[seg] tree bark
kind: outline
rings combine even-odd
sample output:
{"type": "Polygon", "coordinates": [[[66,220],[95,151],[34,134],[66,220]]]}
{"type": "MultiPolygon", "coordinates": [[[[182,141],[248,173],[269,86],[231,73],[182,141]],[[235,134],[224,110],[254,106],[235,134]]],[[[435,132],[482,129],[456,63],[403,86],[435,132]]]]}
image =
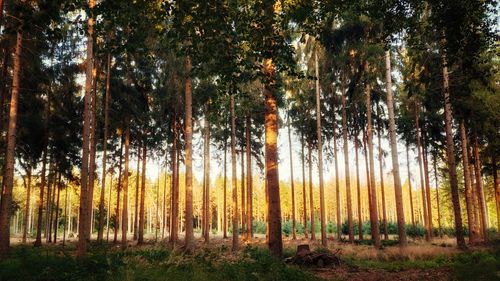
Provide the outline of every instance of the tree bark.
{"type": "Polygon", "coordinates": [[[241,148],[241,231],[242,237],[244,234],[246,229],[246,225],[245,220],[246,220],[245,205],[245,173],[244,169],[245,165],[245,158],[243,146],[241,148]]]}
{"type": "Polygon", "coordinates": [[[225,140],[224,143],[224,169],[223,190],[223,237],[225,240],[228,236],[227,235],[227,140],[225,140]]]}
{"type": "MultiPolygon", "coordinates": [[[[107,61],[106,86],[105,87],[104,110],[103,146],[102,173],[102,180],[100,196],[99,211],[99,221],[98,238],[98,242],[103,243],[104,221],[104,211],[105,197],[106,177],[107,173],[106,169],[107,161],[107,148],[108,138],[109,116],[110,90],[110,84],[111,62],[111,54],[108,52],[107,61]]],[[[109,209],[105,212],[108,213],[109,209]]]]}
{"type": "Polygon", "coordinates": [[[443,76],[443,89],[445,109],[444,107],[445,122],[446,142],[447,161],[449,173],[452,198],[455,221],[455,226],[457,245],[460,249],[466,249],[467,247],[465,243],[462,221],[458,187],[458,182],[456,168],[454,146],[452,126],[453,121],[451,103],[450,99],[449,78],[447,64],[447,60],[444,54],[442,54],[443,70],[442,68],[443,76]]]}
{"type": "Polygon", "coordinates": [[[425,182],[423,168],[423,163],[422,146],[421,142],[420,115],[420,106],[417,102],[415,105],[415,111],[416,139],[416,143],[418,162],[419,166],[420,178],[420,185],[422,193],[422,207],[423,211],[424,223],[426,231],[425,236],[426,241],[430,241],[431,237],[428,218],[429,218],[426,197],[425,182]]]}
{"type": "Polygon", "coordinates": [[[190,56],[186,56],[185,61],[186,78],[185,83],[185,250],[189,253],[194,250],[193,216],[193,196],[192,173],[192,136],[193,132],[192,117],[192,92],[191,75],[192,65],[190,56]]]}
{"type": "MultiPolygon", "coordinates": [[[[497,217],[497,229],[500,230],[500,185],[498,179],[496,156],[495,152],[492,156],[493,179],[495,193],[497,217]]],[[[496,231],[498,232],[498,238],[500,238],[500,231],[496,231]]]]}
{"type": "Polygon", "coordinates": [[[232,179],[231,183],[232,189],[232,207],[233,211],[232,226],[232,251],[234,252],[238,251],[239,247],[238,230],[238,201],[237,191],[236,158],[236,138],[235,133],[236,129],[235,116],[235,107],[234,94],[230,92],[230,104],[231,126],[231,153],[232,175],[232,179]]]}
{"type": "Polygon", "coordinates": [[[303,215],[304,223],[303,227],[304,235],[306,239],[308,238],[307,225],[307,220],[308,222],[307,215],[307,194],[306,190],[305,169],[305,156],[304,145],[305,147],[304,140],[304,136],[305,135],[301,134],[301,154],[302,174],[302,180],[303,210],[303,215]]]}
{"type": "Polygon", "coordinates": [[[318,142],[318,163],[320,198],[320,210],[321,232],[321,240],[322,246],[327,247],[326,224],[326,211],[324,193],[323,170],[323,162],[322,139],[321,114],[321,101],[320,97],[321,93],[320,84],[319,71],[318,52],[318,48],[316,45],[315,56],[315,61],[316,83],[316,130],[318,142]]]}
{"type": "MultiPolygon", "coordinates": [[[[246,150],[247,172],[247,208],[246,212],[247,216],[247,239],[253,238],[253,190],[252,167],[251,143],[251,128],[252,124],[250,116],[246,116],[246,150]]],[[[295,210],[295,204],[292,208],[295,210]]],[[[293,202],[295,202],[294,199],[293,197],[293,202]]]]}
{"type": "Polygon", "coordinates": [[[138,238],[139,216],[139,199],[140,195],[139,191],[140,181],[140,168],[141,158],[140,160],[141,154],[141,145],[139,144],[137,148],[137,161],[136,172],[135,193],[135,198],[134,213],[133,234],[133,240],[137,240],[138,238]]]}
{"type": "Polygon", "coordinates": [[[439,235],[442,239],[442,233],[441,214],[440,205],[439,186],[439,182],[437,170],[437,158],[436,154],[433,154],[433,161],[434,173],[436,193],[436,198],[438,217],[437,216],[438,221],[439,235]]]}
{"type": "Polygon", "coordinates": [[[426,192],[426,202],[428,218],[429,235],[432,240],[433,237],[433,222],[431,198],[430,181],[430,174],[428,165],[427,148],[427,142],[425,138],[424,137],[422,148],[423,163],[424,173],[426,192]]]}
{"type": "Polygon", "coordinates": [[[381,247],[378,224],[378,215],[377,206],[376,191],[375,178],[374,174],[375,172],[374,167],[373,144],[372,118],[371,97],[371,85],[367,82],[365,90],[366,101],[367,115],[367,141],[369,157],[370,171],[370,181],[371,193],[370,191],[371,203],[370,213],[371,229],[372,239],[374,243],[374,247],[378,249],[381,247]]]}
{"type": "MultiPolygon", "coordinates": [[[[90,141],[89,164],[88,189],[88,221],[87,220],[89,230],[88,235],[88,240],[90,241],[92,233],[93,227],[93,197],[95,184],[96,156],[96,140],[97,142],[96,133],[96,116],[97,82],[97,67],[93,67],[93,80],[92,101],[92,105],[90,115],[90,125],[91,127],[90,132],[90,136],[89,143],[90,141]]],[[[98,64],[95,62],[94,66],[98,64]]]]}
{"type": "Polygon", "coordinates": [[[60,199],[61,181],[61,173],[59,173],[59,179],[58,177],[56,204],[55,214],[54,229],[54,234],[53,243],[56,244],[57,242],[57,234],[59,223],[58,225],[59,217],[59,205],[60,199]]]}
{"type": "MultiPolygon", "coordinates": [[[[139,215],[138,238],[138,244],[143,244],[144,242],[144,238],[145,216],[145,200],[146,178],[146,170],[147,150],[147,146],[145,142],[143,142],[142,153],[142,158],[141,156],[142,164],[141,186],[140,195],[140,206],[139,215]]],[[[176,240],[170,240],[175,243],[176,240]]],[[[177,234],[177,232],[174,233],[177,234]]]]}
{"type": "Polygon", "coordinates": [[[381,117],[380,114],[379,105],[377,105],[377,115],[379,119],[377,123],[377,128],[378,150],[378,154],[380,177],[380,181],[382,208],[382,219],[384,234],[384,240],[388,240],[389,238],[388,234],[387,217],[386,205],[384,185],[383,159],[383,154],[381,144],[381,130],[382,132],[380,121],[381,117]]]}
{"type": "Polygon", "coordinates": [[[410,166],[409,149],[409,145],[407,142],[406,147],[406,151],[407,167],[408,177],[409,191],[409,195],[411,216],[412,226],[415,231],[416,227],[414,213],[413,199],[412,192],[411,175],[410,166]]]}
{"type": "MultiPolygon", "coordinates": [[[[264,60],[264,72],[267,82],[264,87],[265,105],[265,165],[269,204],[268,212],[269,228],[269,238],[268,245],[270,253],[273,257],[280,258],[283,252],[281,220],[280,192],[278,166],[278,147],[277,143],[278,135],[278,112],[276,94],[276,82],[274,65],[272,59],[268,58],[264,60]]],[[[274,7],[267,7],[266,13],[269,13],[269,9],[274,7]]]]}
{"type": "Polygon", "coordinates": [[[122,187],[122,168],[123,148],[123,138],[124,137],[120,136],[120,140],[121,142],[120,147],[119,168],[118,182],[117,189],[116,209],[115,213],[114,232],[114,238],[113,243],[117,244],[117,236],[119,228],[120,220],[120,195],[122,187]]]}
{"type": "Polygon", "coordinates": [[[14,180],[14,173],[16,138],[17,121],[18,101],[20,84],[21,68],[21,61],[23,42],[22,26],[17,29],[17,32],[15,54],[10,105],[9,118],[7,134],[7,142],[2,192],[0,203],[0,259],[6,258],[9,253],[10,241],[10,223],[12,195],[14,180]]]}
{"type": "MultiPolygon", "coordinates": [[[[203,196],[204,194],[203,203],[203,211],[204,237],[205,243],[209,243],[210,213],[209,215],[210,203],[210,125],[207,117],[205,115],[204,141],[204,181],[203,196]]],[[[208,104],[205,114],[206,115],[208,114],[208,104]]]]}
{"type": "Polygon", "coordinates": [[[471,188],[470,181],[469,159],[468,150],[468,143],[466,130],[464,124],[463,119],[460,123],[460,133],[462,149],[462,157],[464,180],[465,194],[465,198],[467,213],[469,233],[469,243],[473,244],[477,242],[476,224],[473,212],[472,194],[473,192],[471,188]]]}
{"type": "MultiPolygon", "coordinates": [[[[356,122],[354,129],[355,130],[354,134],[355,154],[356,177],[357,191],[357,200],[358,222],[358,230],[359,240],[363,240],[363,221],[362,217],[361,198],[360,178],[359,167],[359,154],[358,149],[359,151],[358,136],[359,132],[358,131],[358,123],[356,122]]],[[[338,228],[341,227],[341,223],[338,223],[338,228]]],[[[339,206],[337,212],[340,213],[340,209],[339,206]]],[[[336,185],[338,185],[338,180],[336,180],[336,185]]],[[[341,231],[342,230],[338,230],[340,235],[341,231]]],[[[335,133],[334,135],[334,140],[335,138],[335,133]]],[[[336,170],[337,172],[337,168],[336,166],[336,170]]]]}
{"type": "Polygon", "coordinates": [[[488,225],[487,214],[486,203],[484,194],[482,177],[481,170],[481,162],[480,158],[479,149],[478,137],[475,135],[474,142],[474,146],[473,150],[474,152],[474,165],[476,181],[476,186],[478,197],[479,206],[481,223],[481,230],[484,241],[488,241],[488,225]]]}
{"type": "Polygon", "coordinates": [[[31,191],[32,171],[32,162],[30,161],[28,165],[29,165],[27,169],[27,190],[26,205],[24,218],[23,225],[23,232],[22,243],[25,244],[27,240],[28,226],[28,218],[30,213],[31,197],[31,191]]]}
{"type": "MultiPolygon", "coordinates": [[[[170,234],[169,241],[174,247],[177,242],[178,238],[179,215],[179,188],[178,181],[179,183],[178,164],[178,132],[177,109],[177,105],[176,107],[172,121],[173,138],[171,159],[172,171],[171,196],[171,207],[170,230],[170,234]]],[[[176,105],[178,104],[176,100],[176,105]]]]}
{"type": "Polygon", "coordinates": [[[397,145],[396,127],[395,122],[394,106],[392,88],[391,63],[391,57],[390,50],[387,50],[385,58],[386,74],[386,81],[387,103],[389,119],[389,136],[393,169],[393,173],[395,194],[396,208],[398,227],[399,243],[401,247],[407,246],[407,240],[405,226],[405,222],[401,179],[399,169],[399,163],[397,145]]]}
{"type": "Polygon", "coordinates": [[[309,162],[308,169],[309,192],[310,202],[310,210],[311,216],[310,214],[311,234],[311,240],[315,240],[315,235],[316,231],[315,226],[314,201],[314,197],[312,179],[312,150],[311,145],[312,147],[311,141],[309,136],[308,139],[307,143],[308,147],[308,164],[309,162]]]}
{"type": "Polygon", "coordinates": [[[88,4],[90,12],[88,18],[86,56],[86,79],[85,86],[84,109],[83,131],[82,142],[83,146],[82,153],[81,178],[80,209],[80,211],[77,250],[77,256],[82,256],[86,254],[90,235],[89,223],[90,219],[88,216],[90,206],[88,206],[89,196],[89,188],[88,184],[89,168],[90,128],[90,123],[92,91],[93,52],[93,28],[94,24],[93,11],[95,4],[95,0],[88,0],[88,4]]]}
{"type": "MultiPolygon", "coordinates": [[[[352,201],[351,197],[350,174],[349,153],[348,142],[347,119],[347,95],[346,90],[344,85],[342,88],[342,125],[343,143],[344,155],[345,177],[346,199],[347,214],[348,224],[348,230],[349,240],[352,244],[354,241],[354,236],[352,214],[352,201]]],[[[342,79],[342,84],[345,85],[345,75],[342,79]]]]}
{"type": "Polygon", "coordinates": [[[122,233],[121,242],[123,249],[127,248],[127,242],[128,220],[128,189],[129,167],[129,157],[130,135],[130,129],[129,120],[127,120],[125,135],[125,142],[124,146],[125,150],[124,155],[123,188],[123,195],[122,218],[122,233]]]}
{"type": "Polygon", "coordinates": [[[287,116],[288,138],[289,153],[290,169],[291,186],[292,214],[292,239],[296,241],[296,219],[295,212],[296,214],[295,197],[294,175],[293,173],[293,151],[291,138],[291,134],[290,117],[289,118],[290,113],[288,113],[287,116]]]}

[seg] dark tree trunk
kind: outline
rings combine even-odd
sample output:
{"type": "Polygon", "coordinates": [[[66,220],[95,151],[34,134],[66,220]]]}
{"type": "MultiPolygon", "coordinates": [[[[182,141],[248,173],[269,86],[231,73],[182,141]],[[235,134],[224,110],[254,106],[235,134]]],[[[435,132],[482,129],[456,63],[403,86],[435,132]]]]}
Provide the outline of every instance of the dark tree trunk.
{"type": "MultiPolygon", "coordinates": [[[[345,177],[346,199],[347,214],[348,224],[348,230],[349,240],[352,244],[354,241],[354,236],[352,214],[352,201],[351,197],[350,174],[349,153],[348,142],[347,119],[347,96],[346,87],[342,85],[342,125],[343,145],[344,155],[345,177]]],[[[345,77],[342,78],[342,84],[345,85],[345,77]]]]}
{"type": "Polygon", "coordinates": [[[192,93],[191,74],[192,66],[191,59],[188,55],[185,59],[185,68],[186,72],[185,89],[185,129],[184,133],[185,139],[185,208],[185,250],[189,253],[194,250],[193,216],[193,196],[192,173],[192,136],[193,132],[192,117],[192,93]]]}
{"type": "Polygon", "coordinates": [[[234,95],[235,94],[231,93],[230,102],[231,126],[231,153],[232,175],[232,207],[233,211],[232,224],[232,251],[234,252],[238,251],[239,247],[238,230],[238,201],[237,190],[236,167],[236,139],[235,132],[236,128],[235,115],[235,106],[234,95]]]}
{"type": "Polygon", "coordinates": [[[123,196],[122,219],[122,232],[121,243],[123,248],[126,249],[127,247],[127,243],[128,221],[128,189],[129,167],[129,157],[130,135],[129,119],[126,123],[125,137],[125,141],[124,148],[125,148],[124,157],[123,185],[123,196]]]}
{"type": "Polygon", "coordinates": [[[31,161],[27,164],[29,165],[27,169],[27,190],[26,205],[24,218],[23,225],[23,232],[22,243],[25,244],[27,240],[28,226],[28,218],[30,213],[31,197],[31,191],[32,171],[32,163],[31,161]]]}
{"type": "Polygon", "coordinates": [[[7,134],[7,146],[6,148],[4,174],[2,188],[2,194],[0,202],[0,259],[4,258],[9,254],[10,240],[10,223],[12,195],[14,180],[14,173],[16,138],[17,121],[18,101],[21,71],[21,60],[23,44],[23,40],[22,27],[20,27],[17,32],[13,74],[11,95],[8,127],[7,134]]]}
{"type": "Polygon", "coordinates": [[[304,224],[303,229],[305,238],[308,238],[307,225],[308,220],[307,217],[307,194],[306,190],[305,169],[305,156],[304,145],[305,147],[304,140],[304,136],[305,135],[301,134],[301,154],[302,174],[302,180],[303,210],[303,214],[304,224]]]}
{"type": "Polygon", "coordinates": [[[133,234],[133,240],[137,240],[138,239],[138,235],[139,213],[138,215],[139,209],[139,200],[140,192],[139,194],[140,178],[140,168],[141,158],[140,160],[141,154],[141,147],[142,146],[138,145],[137,150],[137,161],[136,172],[135,193],[135,198],[134,213],[133,234]]]}
{"type": "MultiPolygon", "coordinates": [[[[246,116],[246,150],[247,172],[247,212],[246,210],[247,218],[247,239],[253,238],[253,190],[252,167],[251,143],[251,128],[252,124],[250,116],[246,116]]],[[[293,203],[293,209],[295,210],[295,206],[293,203]]],[[[293,197],[293,202],[295,202],[294,199],[293,197]]]]}
{"type": "MultiPolygon", "coordinates": [[[[145,200],[146,178],[146,172],[147,150],[147,146],[145,142],[143,142],[142,153],[142,158],[141,156],[142,164],[141,186],[140,193],[140,206],[139,215],[138,238],[138,244],[143,244],[144,242],[144,238],[145,216],[145,200]]],[[[175,243],[176,239],[171,241],[175,243]]]]}
{"type": "Polygon", "coordinates": [[[412,226],[415,231],[416,227],[414,213],[413,199],[412,192],[411,175],[410,166],[409,149],[409,145],[410,144],[406,143],[406,149],[407,169],[408,174],[409,194],[410,208],[411,216],[412,226]]]}

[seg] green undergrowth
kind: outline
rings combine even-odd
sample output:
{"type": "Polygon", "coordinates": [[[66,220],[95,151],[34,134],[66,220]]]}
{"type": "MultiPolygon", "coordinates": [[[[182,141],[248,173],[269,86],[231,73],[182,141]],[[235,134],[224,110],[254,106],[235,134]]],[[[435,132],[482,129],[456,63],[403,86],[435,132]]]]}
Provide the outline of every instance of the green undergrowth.
{"type": "Polygon", "coordinates": [[[208,280],[212,281],[225,280],[288,280],[293,281],[318,280],[311,275],[299,269],[287,265],[272,258],[266,250],[253,247],[247,247],[237,256],[231,256],[229,251],[225,247],[209,250],[200,250],[196,255],[186,255],[178,251],[174,252],[161,248],[156,248],[121,251],[103,247],[94,249],[84,258],[76,258],[73,251],[60,248],[36,249],[29,247],[17,247],[12,250],[10,258],[0,262],[0,281],[9,280],[83,280],[87,281],[96,280],[115,280],[119,281],[136,280],[208,280]]]}
{"type": "Polygon", "coordinates": [[[411,269],[428,270],[443,268],[449,269],[452,275],[452,280],[500,280],[500,251],[491,251],[469,252],[459,254],[452,256],[441,255],[430,259],[418,259],[412,260],[406,259],[397,260],[357,259],[353,257],[343,257],[344,264],[352,268],[359,270],[377,269],[392,272],[402,271],[411,269]]]}

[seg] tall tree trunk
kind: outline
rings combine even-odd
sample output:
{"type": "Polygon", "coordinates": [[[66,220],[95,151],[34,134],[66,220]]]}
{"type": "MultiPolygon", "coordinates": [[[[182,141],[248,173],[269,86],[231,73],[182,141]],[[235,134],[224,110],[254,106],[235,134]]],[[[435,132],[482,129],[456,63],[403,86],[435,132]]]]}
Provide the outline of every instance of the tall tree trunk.
{"type": "Polygon", "coordinates": [[[312,146],[311,141],[309,136],[307,141],[308,147],[308,164],[309,162],[308,169],[309,173],[308,174],[309,187],[310,205],[310,210],[311,216],[310,214],[311,234],[311,240],[315,240],[315,235],[316,231],[315,227],[314,200],[313,186],[312,179],[312,146]]]}
{"type": "Polygon", "coordinates": [[[481,223],[481,230],[484,241],[488,241],[488,225],[487,214],[486,203],[484,194],[482,177],[481,170],[481,163],[479,151],[479,146],[477,134],[474,138],[474,149],[473,147],[474,155],[474,165],[476,181],[476,186],[478,197],[479,206],[481,223]]]}
{"type": "MultiPolygon", "coordinates": [[[[145,200],[146,178],[146,170],[147,150],[147,146],[145,142],[143,142],[142,153],[142,158],[141,156],[142,164],[141,186],[140,195],[140,206],[139,215],[138,238],[138,244],[140,244],[144,243],[144,239],[145,217],[145,200]]],[[[176,238],[176,236],[177,232],[176,231],[174,235],[171,234],[171,242],[175,243],[176,240],[172,240],[172,237],[176,238]]]]}
{"type": "Polygon", "coordinates": [[[140,160],[141,154],[141,145],[139,144],[137,148],[137,161],[136,172],[135,193],[135,197],[134,214],[133,235],[133,240],[137,240],[138,238],[138,234],[139,214],[139,200],[140,192],[139,194],[140,178],[140,168],[141,158],[140,160]]]}
{"type": "Polygon", "coordinates": [[[302,174],[302,180],[303,210],[303,216],[304,222],[303,229],[305,238],[308,238],[307,225],[307,220],[308,222],[307,215],[307,194],[306,190],[305,169],[305,156],[304,145],[305,147],[304,140],[304,136],[305,135],[301,134],[301,154],[302,174]]]}
{"type": "Polygon", "coordinates": [[[292,240],[296,240],[296,214],[295,208],[296,210],[295,201],[295,188],[294,184],[293,163],[293,151],[291,138],[291,134],[290,117],[289,118],[290,113],[288,113],[287,116],[288,138],[289,153],[290,169],[291,186],[292,212],[292,240]]]}
{"type": "Polygon", "coordinates": [[[12,84],[8,129],[7,132],[7,145],[5,157],[5,162],[3,181],[2,194],[0,202],[0,259],[4,258],[9,254],[10,240],[10,222],[12,195],[14,180],[15,149],[16,145],[17,114],[18,108],[18,100],[20,84],[21,66],[21,59],[23,44],[22,26],[18,28],[17,33],[12,84]]]}
{"type": "Polygon", "coordinates": [[[341,217],[340,190],[338,162],[338,154],[336,130],[336,126],[334,124],[333,131],[333,136],[334,154],[334,158],[335,180],[335,191],[336,209],[336,213],[337,235],[337,239],[340,241],[342,237],[342,224],[341,217]]]}
{"type": "Polygon", "coordinates": [[[354,243],[353,219],[352,218],[352,204],[351,194],[350,175],[349,152],[348,142],[347,119],[347,98],[346,87],[343,85],[346,85],[345,78],[346,80],[345,74],[342,78],[342,128],[343,142],[345,174],[346,201],[347,213],[349,242],[354,243]]]}
{"type": "MultiPolygon", "coordinates": [[[[359,151],[358,136],[359,132],[358,131],[358,126],[357,121],[354,128],[355,132],[354,133],[355,155],[356,176],[357,192],[357,200],[358,222],[358,230],[359,240],[363,240],[363,222],[362,218],[361,197],[360,179],[359,166],[359,154],[358,149],[359,151]]],[[[338,228],[341,227],[341,223],[338,223],[338,228]]],[[[340,208],[339,206],[337,212],[340,213],[340,208]]],[[[338,180],[336,180],[336,185],[338,185],[338,180]]],[[[341,230],[338,230],[339,234],[341,233],[341,230]]],[[[334,135],[334,140],[335,138],[335,133],[334,135]]]]}
{"type": "Polygon", "coordinates": [[[177,242],[178,237],[179,215],[179,188],[178,181],[179,183],[178,164],[178,131],[177,110],[174,110],[174,115],[172,121],[173,139],[171,157],[172,172],[171,195],[171,208],[170,229],[170,233],[169,242],[173,247],[177,242]]]}
{"type": "MultiPolygon", "coordinates": [[[[105,87],[104,110],[103,146],[102,165],[102,180],[100,196],[99,211],[99,221],[98,238],[98,242],[102,243],[103,239],[104,223],[104,212],[106,179],[107,171],[106,172],[107,158],[108,129],[109,125],[109,114],[110,92],[110,84],[111,62],[111,54],[108,52],[107,61],[106,86],[105,87]]],[[[105,212],[109,214],[109,209],[105,212]]]]}
{"type": "MultiPolygon", "coordinates": [[[[247,172],[247,208],[246,212],[247,216],[247,239],[253,238],[253,190],[252,167],[251,142],[251,127],[252,125],[250,116],[246,116],[246,150],[247,172]]],[[[295,201],[293,197],[293,207],[294,219],[295,217],[295,201]]]]}
{"type": "Polygon", "coordinates": [[[56,244],[57,242],[57,234],[59,226],[59,222],[58,224],[59,218],[59,205],[60,199],[61,181],[61,173],[59,173],[59,179],[58,177],[56,204],[55,214],[54,229],[54,234],[53,243],[56,244]]]}
{"type": "Polygon", "coordinates": [[[230,92],[230,104],[231,126],[231,153],[232,175],[232,179],[231,183],[232,189],[232,207],[233,211],[232,224],[232,249],[234,253],[239,249],[238,230],[238,200],[237,191],[236,158],[236,138],[235,133],[236,129],[235,116],[235,107],[234,94],[230,92]]]}
{"type": "Polygon", "coordinates": [[[227,235],[227,140],[225,140],[224,143],[224,169],[223,190],[223,237],[225,240],[228,236],[227,235]]]}
{"type": "Polygon", "coordinates": [[[113,170],[111,171],[110,184],[108,202],[108,206],[106,214],[106,242],[109,242],[109,233],[110,229],[109,225],[110,221],[111,207],[113,183],[113,170]]]}
{"type": "Polygon", "coordinates": [[[411,176],[410,166],[409,149],[409,143],[406,143],[406,152],[407,168],[408,176],[409,192],[409,196],[410,206],[411,216],[412,226],[415,231],[416,228],[415,219],[414,214],[415,214],[414,210],[413,201],[412,191],[411,176]]]}
{"type": "Polygon", "coordinates": [[[384,185],[383,159],[384,158],[382,149],[381,144],[381,124],[380,118],[381,120],[380,112],[379,107],[380,109],[380,105],[377,104],[377,115],[379,119],[377,123],[377,131],[378,147],[378,151],[380,178],[380,182],[382,206],[382,215],[383,219],[382,220],[383,224],[384,236],[384,240],[388,240],[389,238],[388,234],[387,217],[386,205],[384,185]]]}
{"type": "Polygon", "coordinates": [[[477,242],[476,222],[474,217],[473,210],[472,196],[473,191],[470,184],[470,174],[469,165],[468,144],[467,135],[463,119],[460,123],[460,133],[462,149],[462,161],[464,178],[465,196],[469,233],[469,243],[473,244],[477,242]]]}
{"type": "Polygon", "coordinates": [[[433,155],[433,163],[434,173],[436,193],[436,198],[438,217],[437,216],[438,221],[439,235],[442,239],[442,233],[441,214],[440,205],[439,186],[439,182],[437,170],[437,157],[435,153],[433,155]]]}
{"type": "Polygon", "coordinates": [[[92,94],[92,90],[93,52],[93,28],[94,24],[93,11],[95,4],[95,0],[88,0],[89,12],[87,30],[86,63],[86,79],[85,86],[84,109],[83,132],[82,141],[83,147],[82,152],[81,177],[80,208],[79,227],[78,234],[77,255],[82,256],[86,254],[90,235],[89,223],[90,219],[88,216],[90,206],[88,206],[89,196],[89,188],[88,183],[89,169],[90,129],[90,122],[92,94]]]}
{"type": "Polygon", "coordinates": [[[65,220],[63,231],[63,240],[62,245],[65,246],[66,238],[66,234],[68,226],[68,223],[71,218],[68,217],[67,212],[69,203],[68,198],[68,191],[69,187],[67,186],[66,185],[65,192],[65,199],[64,217],[64,222],[65,220]]]}
{"type": "Polygon", "coordinates": [[[123,136],[120,136],[121,143],[120,146],[119,167],[119,171],[117,189],[116,208],[115,212],[114,231],[114,238],[113,243],[117,244],[117,236],[119,228],[120,218],[120,195],[122,187],[122,169],[123,149],[123,136]]]}
{"type": "Polygon", "coordinates": [[[31,199],[31,191],[32,171],[32,163],[31,161],[27,164],[29,165],[27,169],[27,190],[26,203],[24,219],[23,224],[23,232],[22,243],[25,244],[27,240],[28,226],[28,218],[30,213],[31,199]]]}
{"type": "Polygon", "coordinates": [[[496,203],[497,219],[497,228],[499,231],[497,231],[498,235],[498,238],[500,238],[500,186],[498,179],[496,156],[496,153],[493,153],[492,158],[493,178],[494,187],[496,203]]]}
{"type": "MultiPolygon", "coordinates": [[[[87,221],[89,230],[88,235],[88,240],[90,241],[92,233],[93,225],[93,197],[95,184],[96,156],[96,143],[97,139],[96,134],[96,116],[97,82],[97,67],[93,68],[93,81],[92,102],[92,106],[90,116],[90,125],[91,123],[90,136],[89,168],[88,185],[88,214],[89,220],[87,221]]],[[[97,65],[97,63],[93,64],[97,65]]]]}
{"type": "Polygon", "coordinates": [[[372,239],[374,243],[374,247],[378,249],[381,247],[378,224],[378,216],[377,205],[376,192],[374,163],[373,148],[373,138],[372,117],[371,94],[371,86],[368,82],[365,89],[366,100],[367,116],[367,141],[369,157],[370,171],[370,181],[371,193],[370,191],[371,203],[370,213],[371,229],[372,239]]]}
{"type": "Polygon", "coordinates": [[[186,56],[185,61],[186,78],[185,83],[185,248],[188,253],[194,250],[193,216],[193,196],[192,173],[192,136],[193,132],[192,117],[192,92],[191,75],[192,65],[190,56],[186,56]]]}
{"type": "Polygon", "coordinates": [[[415,111],[416,139],[416,143],[418,162],[419,166],[420,178],[420,184],[422,195],[422,205],[425,230],[426,228],[425,237],[426,241],[430,241],[431,238],[428,218],[429,218],[426,198],[425,183],[423,168],[423,163],[422,146],[421,142],[420,115],[420,106],[417,102],[415,105],[415,111]]]}
{"type": "MultiPolygon", "coordinates": [[[[205,116],[205,126],[204,131],[205,129],[204,136],[205,137],[204,144],[204,188],[203,192],[204,196],[203,205],[203,212],[204,234],[204,239],[207,244],[209,241],[210,216],[209,212],[210,206],[210,125],[207,116],[205,116]]],[[[207,115],[209,110],[208,105],[206,110],[205,115],[207,115]]]]}
{"type": "Polygon", "coordinates": [[[128,189],[129,167],[129,157],[130,135],[130,130],[129,119],[126,123],[125,138],[125,142],[124,146],[125,150],[124,157],[123,185],[123,195],[122,218],[122,239],[121,243],[124,250],[127,246],[127,242],[128,220],[128,189]]]}
{"type": "Polygon", "coordinates": [[[389,138],[391,150],[391,156],[392,160],[395,195],[398,229],[399,243],[401,247],[405,247],[407,244],[407,240],[405,226],[405,221],[403,203],[403,196],[401,180],[399,169],[399,163],[397,145],[396,127],[395,122],[394,106],[392,88],[391,63],[391,57],[390,50],[387,50],[385,54],[386,81],[387,103],[389,119],[389,138]]]}
{"type": "Polygon", "coordinates": [[[433,234],[433,224],[432,207],[431,200],[430,179],[430,174],[428,165],[427,148],[427,142],[426,138],[424,138],[422,148],[423,163],[424,173],[425,182],[426,194],[426,202],[428,218],[429,235],[432,240],[433,234]]]}
{"type": "Polygon", "coordinates": [[[245,173],[244,169],[245,165],[245,159],[243,145],[241,148],[241,231],[242,235],[243,235],[246,229],[245,220],[246,220],[245,207],[245,173]]]}
{"type": "Polygon", "coordinates": [[[445,121],[446,143],[447,161],[450,179],[450,183],[455,221],[455,226],[457,245],[460,249],[467,249],[465,242],[462,221],[458,186],[458,182],[456,168],[453,136],[452,125],[453,121],[451,103],[450,99],[449,78],[447,64],[447,60],[444,54],[442,54],[443,70],[442,68],[443,76],[444,109],[445,121]]]}
{"type": "MultiPolygon", "coordinates": [[[[279,184],[278,161],[278,148],[277,144],[278,136],[278,112],[276,94],[276,82],[274,65],[272,59],[268,58],[264,60],[264,72],[267,82],[264,87],[265,105],[265,166],[269,205],[268,212],[269,236],[268,246],[272,257],[281,257],[283,249],[282,239],[281,220],[280,189],[279,184]]],[[[267,7],[265,13],[268,14],[273,7],[267,7]]]]}
{"type": "Polygon", "coordinates": [[[321,94],[319,73],[318,50],[318,46],[316,46],[315,55],[316,89],[316,130],[318,142],[318,163],[320,198],[320,210],[321,232],[321,242],[323,246],[327,247],[326,224],[326,211],[324,193],[323,170],[323,162],[322,139],[321,114],[321,100],[320,98],[321,94]]]}

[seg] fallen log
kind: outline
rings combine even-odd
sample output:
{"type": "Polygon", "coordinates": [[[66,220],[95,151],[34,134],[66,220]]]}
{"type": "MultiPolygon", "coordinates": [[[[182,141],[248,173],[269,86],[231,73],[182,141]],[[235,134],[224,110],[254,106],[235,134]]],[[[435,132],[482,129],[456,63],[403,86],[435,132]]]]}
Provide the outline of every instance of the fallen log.
{"type": "Polygon", "coordinates": [[[340,258],[336,255],[340,252],[338,251],[335,253],[315,253],[311,252],[308,244],[304,244],[302,245],[298,245],[297,249],[297,253],[293,256],[286,259],[285,258],[285,262],[291,263],[302,266],[314,266],[321,267],[332,266],[330,265],[336,266],[340,265],[340,258]]]}

